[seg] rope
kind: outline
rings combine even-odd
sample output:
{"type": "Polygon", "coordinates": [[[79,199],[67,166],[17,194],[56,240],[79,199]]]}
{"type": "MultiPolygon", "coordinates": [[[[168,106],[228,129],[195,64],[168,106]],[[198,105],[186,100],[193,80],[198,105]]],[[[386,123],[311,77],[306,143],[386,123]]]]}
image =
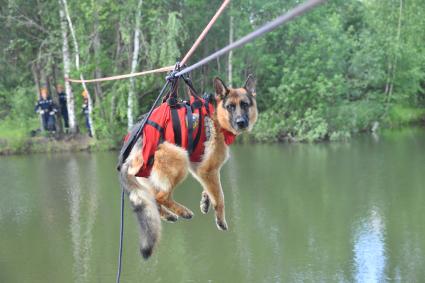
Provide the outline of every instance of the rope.
{"type": "MultiPolygon", "coordinates": [[[[174,78],[179,77],[215,59],[232,50],[242,46],[258,37],[275,29],[281,25],[305,13],[326,0],[309,0],[304,3],[299,5],[293,9],[282,15],[258,29],[252,32],[240,39],[219,50],[205,58],[195,64],[180,71],[177,71],[179,64],[173,67],[174,71],[168,76],[166,82],[151,108],[136,131],[135,130],[124,144],[119,157],[118,169],[121,167],[131,150],[149,118],[170,82],[174,78]]],[[[120,240],[118,266],[116,282],[119,283],[120,279],[122,263],[123,238],[124,216],[124,190],[122,190],[121,199],[121,213],[120,236],[120,240]]],[[[225,0],[220,8],[189,51],[184,58],[181,65],[188,59],[205,36],[212,25],[227,5],[229,1],[225,0]]],[[[123,78],[130,77],[138,74],[137,73],[127,75],[117,76],[115,77],[123,78]]],[[[143,73],[156,71],[164,68],[142,72],[143,73]]],[[[113,76],[107,79],[103,78],[100,80],[112,80],[113,76]]],[[[89,80],[85,82],[99,81],[99,79],[95,80],[89,80]]]]}
{"type": "Polygon", "coordinates": [[[122,258],[123,246],[124,226],[124,194],[125,196],[124,188],[122,188],[121,194],[121,198],[120,217],[120,234],[119,247],[118,264],[118,268],[116,276],[116,282],[119,283],[120,281],[122,265],[122,258]]]}
{"type": "Polygon", "coordinates": [[[137,139],[140,135],[147,121],[150,117],[153,111],[156,107],[161,98],[170,82],[171,81],[167,80],[153,104],[149,111],[142,121],[139,126],[136,130],[131,132],[130,136],[128,137],[127,141],[125,141],[122,148],[120,152],[117,168],[119,171],[133,147],[137,139]]]}
{"type": "MultiPolygon", "coordinates": [[[[113,76],[95,79],[83,80],[79,80],[75,79],[65,78],[65,81],[73,82],[78,83],[88,83],[108,81],[124,79],[139,76],[156,73],[168,72],[173,70],[175,66],[168,66],[161,68],[134,73],[113,76]]],[[[190,57],[194,52],[205,37],[218,18],[230,2],[230,0],[224,0],[222,4],[217,11],[210,21],[199,36],[192,46],[186,54],[180,64],[183,65],[187,62],[190,57]]]]}
{"type": "Polygon", "coordinates": [[[189,58],[197,48],[201,42],[205,37],[212,26],[216,21],[230,2],[230,0],[225,0],[217,11],[216,13],[202,32],[192,46],[185,56],[181,61],[180,65],[183,66],[187,62],[189,58]]]}
{"type": "Polygon", "coordinates": [[[304,3],[297,6],[295,8],[280,16],[274,20],[266,24],[238,40],[219,50],[198,62],[174,74],[175,78],[176,77],[183,75],[227,53],[232,50],[242,46],[262,35],[271,31],[283,24],[305,13],[313,8],[318,5],[326,1],[327,0],[309,0],[304,3]]]}
{"type": "MultiPolygon", "coordinates": [[[[168,79],[153,104],[148,113],[142,121],[139,128],[137,130],[133,135],[129,136],[128,140],[124,143],[123,148],[120,153],[119,160],[117,168],[121,168],[121,167],[134,145],[136,141],[153,111],[163,95],[168,86],[170,82],[168,79]]],[[[124,188],[122,187],[121,197],[120,218],[120,230],[119,249],[118,264],[116,276],[116,283],[119,283],[121,274],[122,266],[123,237],[124,233],[124,188]]]]}
{"type": "Polygon", "coordinates": [[[149,74],[166,72],[170,71],[174,69],[174,66],[166,66],[168,67],[164,67],[156,69],[139,72],[135,73],[120,75],[95,79],[84,80],[79,80],[75,79],[65,78],[65,80],[70,82],[81,83],[83,82],[88,83],[99,82],[117,80],[128,78],[145,75],[149,74]]]}
{"type": "MultiPolygon", "coordinates": [[[[133,147],[137,139],[151,115],[153,111],[163,95],[170,81],[168,79],[160,92],[151,108],[146,116],[143,120],[135,135],[129,137],[129,138],[124,144],[119,158],[118,169],[124,163],[126,158],[133,147]]],[[[217,19],[222,13],[227,5],[229,4],[230,0],[225,0],[215,14],[198,38],[183,59],[181,64],[184,65],[199,45],[217,19]]],[[[121,197],[120,218],[120,233],[119,248],[118,265],[116,277],[116,283],[119,283],[121,275],[122,265],[123,238],[124,230],[124,197],[125,193],[122,187],[121,197]]],[[[102,78],[89,80],[85,80],[84,82],[96,82],[116,80],[148,74],[171,71],[178,66],[169,66],[153,70],[130,74],[102,78]]],[[[66,81],[73,82],[83,82],[80,80],[65,78],[66,81]]]]}

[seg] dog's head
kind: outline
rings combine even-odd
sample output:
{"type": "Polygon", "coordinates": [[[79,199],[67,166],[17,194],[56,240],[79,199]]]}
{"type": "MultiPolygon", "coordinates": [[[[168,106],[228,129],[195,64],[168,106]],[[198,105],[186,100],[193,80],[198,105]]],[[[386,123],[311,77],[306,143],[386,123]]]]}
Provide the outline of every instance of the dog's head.
{"type": "Polygon", "coordinates": [[[221,127],[237,135],[245,131],[250,131],[256,122],[258,113],[256,101],[256,92],[255,87],[256,83],[253,76],[249,75],[243,87],[239,88],[228,88],[220,78],[216,77],[214,80],[214,85],[217,102],[217,115],[218,121],[221,127]]]}

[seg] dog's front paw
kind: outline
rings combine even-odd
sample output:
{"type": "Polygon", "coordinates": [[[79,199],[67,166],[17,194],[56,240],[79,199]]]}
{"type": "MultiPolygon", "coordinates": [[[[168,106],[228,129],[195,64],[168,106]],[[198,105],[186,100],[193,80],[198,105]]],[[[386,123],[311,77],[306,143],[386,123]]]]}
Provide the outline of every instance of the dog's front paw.
{"type": "Polygon", "coordinates": [[[228,230],[228,226],[226,222],[227,221],[223,219],[221,220],[217,218],[216,219],[216,224],[218,229],[222,231],[226,231],[228,230]]]}
{"type": "Polygon", "coordinates": [[[208,193],[203,192],[202,195],[200,203],[200,209],[203,214],[204,214],[208,213],[210,206],[210,200],[207,194],[208,193]]]}

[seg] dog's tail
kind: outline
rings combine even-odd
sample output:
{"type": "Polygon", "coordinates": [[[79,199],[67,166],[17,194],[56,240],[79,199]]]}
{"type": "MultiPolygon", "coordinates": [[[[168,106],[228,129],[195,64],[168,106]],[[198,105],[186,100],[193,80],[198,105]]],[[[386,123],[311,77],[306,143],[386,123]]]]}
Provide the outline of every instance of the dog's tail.
{"type": "Polygon", "coordinates": [[[147,189],[139,185],[131,184],[136,181],[129,179],[127,172],[128,166],[125,162],[120,171],[120,183],[123,189],[128,193],[130,201],[134,209],[140,228],[140,251],[144,259],[148,259],[152,254],[154,248],[160,239],[161,231],[161,221],[157,205],[155,199],[147,189]]]}
{"type": "Polygon", "coordinates": [[[135,207],[134,211],[135,211],[140,227],[140,249],[142,256],[147,260],[151,255],[155,246],[159,240],[161,232],[161,227],[160,218],[157,206],[155,202],[152,197],[146,191],[146,196],[142,205],[135,207]]]}

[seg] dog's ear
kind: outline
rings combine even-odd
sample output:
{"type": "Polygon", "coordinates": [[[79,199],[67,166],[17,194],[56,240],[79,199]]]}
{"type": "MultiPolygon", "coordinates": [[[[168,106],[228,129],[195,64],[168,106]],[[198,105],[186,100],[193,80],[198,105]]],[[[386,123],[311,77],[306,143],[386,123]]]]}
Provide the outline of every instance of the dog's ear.
{"type": "Polygon", "coordinates": [[[251,95],[256,96],[256,81],[253,75],[251,74],[249,74],[245,83],[244,87],[251,95]]]}
{"type": "Polygon", "coordinates": [[[214,79],[214,87],[216,95],[218,98],[223,99],[229,92],[228,88],[226,86],[222,80],[220,78],[216,77],[214,79]]]}

